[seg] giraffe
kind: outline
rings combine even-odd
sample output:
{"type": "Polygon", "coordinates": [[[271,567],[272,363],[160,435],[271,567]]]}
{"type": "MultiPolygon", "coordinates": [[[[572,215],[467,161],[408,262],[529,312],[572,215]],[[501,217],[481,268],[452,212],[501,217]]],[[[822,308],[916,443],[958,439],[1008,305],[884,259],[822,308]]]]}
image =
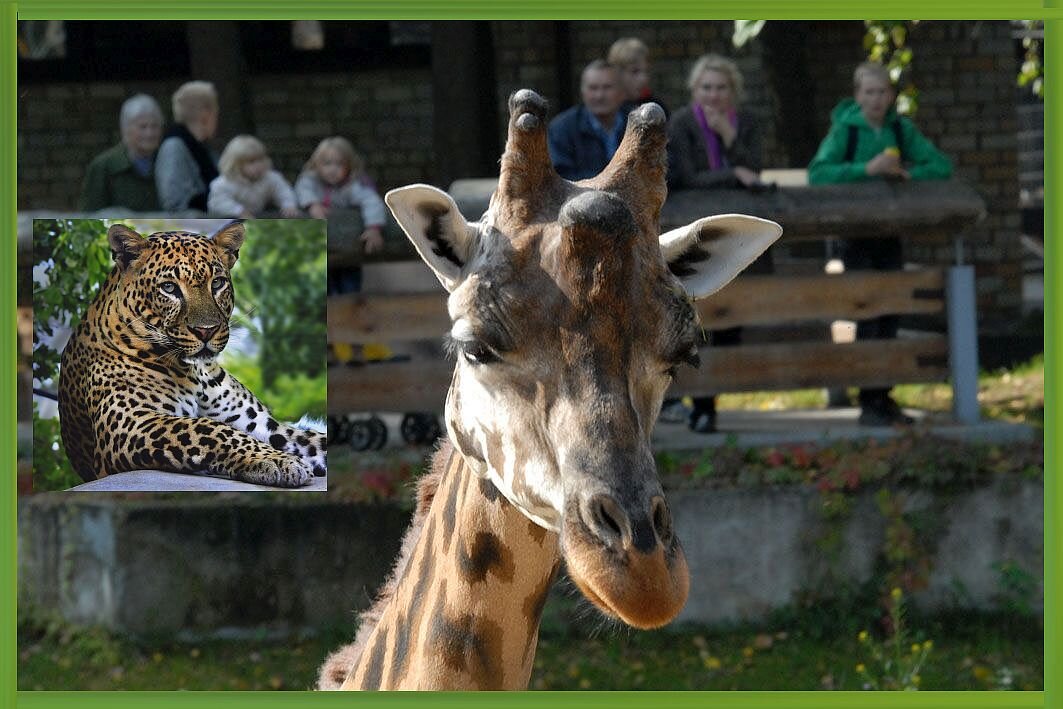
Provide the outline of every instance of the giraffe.
{"type": "Polygon", "coordinates": [[[666,194],[665,117],[659,105],[647,103],[631,112],[623,140],[610,164],[596,178],[572,183],[555,174],[546,148],[546,102],[531,90],[520,90],[509,99],[510,119],[498,186],[481,221],[468,223],[447,193],[425,184],[391,190],[384,199],[426,263],[448,293],[449,345],[457,360],[445,407],[447,442],[437,451],[431,472],[419,483],[417,509],[391,577],[362,619],[354,642],[332,653],[320,668],[320,689],[521,689],[529,682],[543,606],[562,559],[575,586],[605,614],[637,628],[655,628],[670,622],[683,607],[689,590],[688,568],[656,472],[649,439],[661,402],[678,366],[696,363],[702,332],[692,301],[720,289],[782,234],[776,223],[741,215],[711,216],[658,236],[659,213],[666,194]]]}

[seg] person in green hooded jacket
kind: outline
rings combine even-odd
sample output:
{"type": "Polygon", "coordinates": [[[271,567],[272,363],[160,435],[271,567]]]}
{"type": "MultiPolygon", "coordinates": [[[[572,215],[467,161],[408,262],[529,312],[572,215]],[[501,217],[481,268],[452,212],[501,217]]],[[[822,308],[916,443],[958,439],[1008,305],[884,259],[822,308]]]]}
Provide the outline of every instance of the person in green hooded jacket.
{"type": "MultiPolygon", "coordinates": [[[[896,181],[947,179],[953,174],[951,162],[915,126],[910,119],[897,114],[894,104],[896,94],[886,68],[877,62],[864,62],[854,71],[854,97],[842,100],[833,110],[831,127],[808,168],[809,184],[848,183],[883,179],[896,181]]],[[[903,265],[901,241],[895,238],[841,240],[842,256],[848,270],[900,270],[903,265]]],[[[902,411],[890,395],[890,387],[860,389],[860,424],[876,426],[913,423],[913,419],[902,411]]],[[[890,339],[896,336],[899,321],[896,315],[857,322],[856,339],[890,339]]]]}

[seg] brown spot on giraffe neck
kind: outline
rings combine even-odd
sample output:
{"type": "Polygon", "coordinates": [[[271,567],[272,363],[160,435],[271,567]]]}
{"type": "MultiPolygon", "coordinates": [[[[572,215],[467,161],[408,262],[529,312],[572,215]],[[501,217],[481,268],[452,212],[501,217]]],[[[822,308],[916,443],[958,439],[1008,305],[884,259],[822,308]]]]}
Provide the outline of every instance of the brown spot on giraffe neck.
{"type": "Polygon", "coordinates": [[[463,613],[449,616],[444,603],[447,585],[445,579],[441,584],[441,591],[432,615],[431,625],[429,629],[429,643],[436,649],[444,665],[452,671],[468,673],[475,685],[481,689],[501,689],[504,685],[504,668],[499,664],[502,640],[502,627],[490,619],[463,613]]]}
{"type": "Polygon", "coordinates": [[[485,581],[488,573],[492,573],[506,583],[513,581],[514,567],[513,554],[502,542],[496,534],[484,531],[478,531],[468,547],[463,544],[458,547],[458,564],[464,579],[469,583],[481,583],[485,581]]]}

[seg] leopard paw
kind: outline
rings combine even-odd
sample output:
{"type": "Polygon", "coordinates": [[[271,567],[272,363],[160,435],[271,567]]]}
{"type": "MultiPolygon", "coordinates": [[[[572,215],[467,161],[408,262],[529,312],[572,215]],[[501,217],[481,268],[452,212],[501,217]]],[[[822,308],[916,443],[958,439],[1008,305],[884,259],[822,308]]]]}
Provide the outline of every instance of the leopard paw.
{"type": "Polygon", "coordinates": [[[314,475],[313,468],[309,467],[303,460],[288,454],[279,453],[266,459],[251,461],[238,477],[246,482],[288,488],[295,488],[307,485],[313,481],[314,475]]]}

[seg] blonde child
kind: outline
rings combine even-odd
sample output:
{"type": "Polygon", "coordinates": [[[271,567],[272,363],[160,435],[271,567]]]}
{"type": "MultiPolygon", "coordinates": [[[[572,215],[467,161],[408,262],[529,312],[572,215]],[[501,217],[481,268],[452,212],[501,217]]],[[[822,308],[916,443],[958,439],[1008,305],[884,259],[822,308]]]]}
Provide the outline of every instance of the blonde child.
{"type": "Polygon", "coordinates": [[[225,148],[219,160],[219,170],[221,174],[210,183],[208,202],[208,211],[212,214],[231,217],[254,218],[270,205],[278,209],[286,217],[300,216],[295,194],[291,186],[279,172],[272,169],[272,163],[262,142],[250,135],[238,135],[231,140],[225,148]]]}
{"type": "Polygon", "coordinates": [[[295,189],[298,205],[309,212],[312,218],[326,218],[332,208],[345,209],[360,207],[364,230],[360,237],[366,254],[374,253],[383,247],[382,229],[386,220],[385,204],[365,177],[363,160],[355,151],[350,142],[343,138],[334,136],[322,140],[312,154],[296,182],[295,189]]]}

